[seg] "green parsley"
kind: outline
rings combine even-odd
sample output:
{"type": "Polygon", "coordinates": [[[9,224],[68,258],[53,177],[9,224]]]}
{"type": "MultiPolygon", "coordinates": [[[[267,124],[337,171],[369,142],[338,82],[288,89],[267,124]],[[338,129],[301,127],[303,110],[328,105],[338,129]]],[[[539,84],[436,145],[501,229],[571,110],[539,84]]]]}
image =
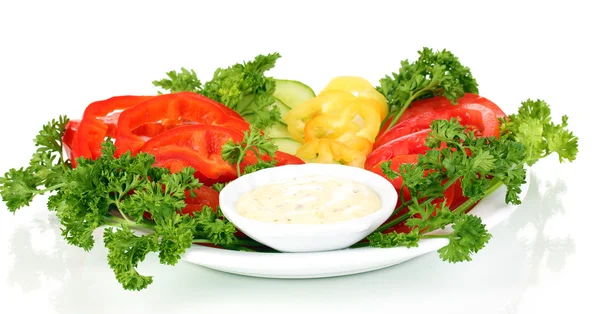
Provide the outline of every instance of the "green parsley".
{"type": "Polygon", "coordinates": [[[275,167],[275,153],[278,149],[275,143],[270,139],[266,137],[255,127],[251,126],[249,131],[245,131],[243,139],[240,143],[235,143],[231,140],[226,143],[222,148],[222,159],[236,166],[238,177],[242,175],[241,167],[242,163],[247,157],[249,153],[254,154],[257,160],[255,163],[248,165],[244,168],[244,174],[246,174],[266,168],[275,167]],[[264,161],[262,157],[266,154],[269,158],[269,161],[264,161]]]}
{"type": "Polygon", "coordinates": [[[63,149],[62,138],[64,134],[66,125],[70,120],[65,116],[60,116],[58,120],[54,119],[43,126],[33,141],[37,149],[30,159],[29,166],[25,168],[12,168],[0,178],[0,195],[11,212],[14,212],[21,207],[28,206],[35,196],[51,192],[63,186],[62,179],[63,174],[70,168],[69,160],[63,157],[63,149]]]}
{"type": "Polygon", "coordinates": [[[478,93],[478,84],[473,77],[469,68],[462,65],[457,57],[449,51],[445,50],[435,52],[426,46],[419,54],[418,60],[412,63],[407,60],[401,61],[401,66],[397,73],[392,73],[392,77],[387,75],[379,81],[380,85],[375,88],[386,97],[389,107],[388,118],[390,122],[388,129],[380,131],[383,133],[395,125],[398,120],[413,101],[436,96],[444,96],[454,103],[466,93],[478,93]]]}
{"type": "Polygon", "coordinates": [[[279,52],[266,55],[257,55],[253,61],[236,64],[225,69],[219,68],[215,71],[212,79],[202,85],[194,71],[181,68],[181,72],[171,71],[167,72],[167,78],[153,81],[154,85],[172,93],[184,91],[196,92],[221,103],[238,112],[241,116],[260,129],[265,129],[282,120],[278,107],[273,105],[275,101],[273,94],[275,90],[275,79],[265,76],[265,72],[273,68],[280,57],[279,52]]]}
{"type": "Polygon", "coordinates": [[[430,149],[424,154],[420,155],[416,164],[403,164],[397,170],[392,169],[388,161],[382,168],[383,173],[392,180],[402,175],[403,183],[413,197],[397,210],[407,207],[409,212],[382,226],[367,238],[369,245],[376,247],[417,246],[420,239],[429,238],[447,238],[450,243],[437,251],[443,260],[451,262],[470,261],[472,255],[482,249],[492,237],[479,217],[466,213],[476,202],[489,195],[504,184],[507,188],[505,203],[520,204],[519,194],[526,178],[525,166],[534,164],[540,159],[556,153],[561,163],[575,160],[578,150],[578,139],[569,131],[566,117],[562,118],[562,124],[551,123],[550,107],[542,100],[528,100],[522,103],[518,113],[501,120],[501,134],[499,138],[490,137],[486,138],[477,137],[455,120],[437,120],[432,122],[431,129],[425,144],[430,149]],[[432,204],[434,199],[442,197],[445,190],[460,179],[462,189],[468,200],[453,211],[443,202],[437,205],[432,204]],[[381,232],[403,221],[413,230],[407,234],[400,234],[393,232],[385,234],[381,232]],[[452,232],[444,234],[428,234],[439,229],[443,230],[448,226],[452,226],[452,232]]]}

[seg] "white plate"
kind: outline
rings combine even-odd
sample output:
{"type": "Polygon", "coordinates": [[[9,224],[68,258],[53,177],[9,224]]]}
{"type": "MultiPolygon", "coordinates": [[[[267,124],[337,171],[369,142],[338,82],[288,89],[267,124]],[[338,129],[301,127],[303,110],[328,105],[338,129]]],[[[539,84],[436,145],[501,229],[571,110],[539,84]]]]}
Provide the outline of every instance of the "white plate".
{"type": "MultiPolygon", "coordinates": [[[[263,253],[234,251],[200,246],[194,246],[187,251],[182,258],[184,261],[225,272],[257,277],[276,278],[315,278],[330,277],[361,273],[396,265],[421,255],[436,251],[448,243],[446,239],[422,239],[416,248],[399,247],[395,248],[378,248],[366,247],[323,252],[307,253],[263,253]]],[[[504,200],[506,188],[503,186],[482,200],[470,213],[480,216],[486,225],[488,230],[508,218],[518,206],[506,204],[504,200]]],[[[528,168],[526,183],[522,186],[521,199],[525,196],[529,187],[530,173],[528,168]]]]}

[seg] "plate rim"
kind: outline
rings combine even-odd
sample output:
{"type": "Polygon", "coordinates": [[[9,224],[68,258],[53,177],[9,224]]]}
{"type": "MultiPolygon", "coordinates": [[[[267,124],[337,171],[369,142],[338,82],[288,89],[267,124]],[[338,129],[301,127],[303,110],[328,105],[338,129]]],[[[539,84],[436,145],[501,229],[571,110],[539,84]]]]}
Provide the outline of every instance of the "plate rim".
{"type": "MultiPolygon", "coordinates": [[[[448,243],[447,238],[421,239],[418,247],[408,248],[404,247],[384,248],[367,247],[355,248],[348,248],[330,251],[293,253],[279,252],[257,252],[237,251],[198,245],[188,248],[182,256],[182,261],[223,272],[254,277],[292,279],[332,277],[355,274],[381,269],[396,265],[417,257],[436,251],[448,243]],[[305,274],[297,271],[286,275],[280,271],[266,271],[266,264],[271,263],[301,260],[306,261],[340,257],[335,255],[349,256],[353,254],[378,254],[380,262],[374,266],[356,267],[351,270],[339,271],[339,275],[322,269],[317,273],[305,274]],[[253,266],[235,264],[237,259],[254,260],[253,266]],[[396,260],[386,255],[397,256],[396,260]]],[[[509,218],[520,205],[508,204],[504,202],[504,206],[500,208],[500,211],[482,219],[490,234],[493,228],[509,218]]],[[[498,198],[502,195],[502,201],[507,187],[503,185],[490,195],[480,201],[470,212],[480,217],[479,209],[489,206],[494,206],[493,201],[498,202],[498,198]]],[[[531,168],[526,166],[526,181],[521,187],[519,197],[522,201],[528,193],[531,181],[531,168]]]]}

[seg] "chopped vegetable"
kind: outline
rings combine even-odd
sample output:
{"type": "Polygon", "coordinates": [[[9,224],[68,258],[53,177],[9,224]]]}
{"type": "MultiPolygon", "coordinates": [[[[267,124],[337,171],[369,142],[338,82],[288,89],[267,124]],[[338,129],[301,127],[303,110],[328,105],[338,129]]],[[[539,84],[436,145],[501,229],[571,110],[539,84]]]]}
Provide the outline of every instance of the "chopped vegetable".
{"type": "Polygon", "coordinates": [[[296,155],[306,162],[329,163],[348,165],[356,167],[363,167],[365,160],[365,154],[359,150],[342,143],[329,139],[323,138],[321,139],[315,139],[306,143],[298,149],[296,155]]]}
{"type": "MultiPolygon", "coordinates": [[[[407,235],[400,235],[396,232],[384,234],[380,232],[395,222],[389,223],[381,227],[368,238],[370,245],[378,247],[388,247],[401,245],[416,246],[420,238],[449,238],[449,244],[438,251],[442,259],[454,262],[471,260],[471,255],[484,247],[491,237],[480,218],[466,213],[476,202],[487,196],[504,184],[507,188],[505,199],[507,203],[520,204],[519,194],[525,181],[525,165],[533,165],[536,161],[553,153],[557,153],[561,162],[574,160],[578,151],[578,139],[567,128],[567,120],[564,116],[561,124],[555,124],[551,122],[549,105],[540,100],[523,102],[518,114],[502,120],[502,132],[500,137],[476,137],[474,133],[458,123],[455,119],[432,121],[431,130],[424,143],[429,149],[426,153],[419,155],[417,163],[405,163],[394,169],[388,164],[381,168],[391,181],[402,176],[402,185],[408,189],[411,198],[403,206],[408,208],[406,224],[411,230],[407,235]],[[431,201],[442,196],[444,192],[459,180],[464,194],[468,199],[452,211],[445,202],[435,206],[431,201]],[[442,235],[427,234],[427,232],[452,225],[453,233],[442,235]]],[[[397,219],[404,220],[404,216],[397,219]]]]}
{"type": "Polygon", "coordinates": [[[231,140],[223,145],[221,154],[223,159],[235,165],[238,177],[242,175],[241,166],[244,159],[249,154],[254,154],[258,162],[251,167],[247,167],[247,173],[257,171],[261,169],[275,166],[275,153],[277,150],[277,146],[271,141],[262,135],[258,129],[252,126],[250,130],[245,132],[242,141],[238,143],[233,142],[231,140]],[[263,161],[262,157],[265,153],[270,157],[270,161],[263,161]]]}
{"type": "Polygon", "coordinates": [[[462,65],[457,57],[449,51],[445,50],[435,52],[431,49],[425,47],[419,54],[418,60],[412,63],[407,60],[401,61],[401,66],[397,73],[392,73],[391,77],[387,75],[380,80],[380,85],[376,89],[386,97],[389,107],[389,113],[381,132],[383,133],[393,127],[413,101],[438,96],[444,96],[454,103],[466,93],[478,93],[478,84],[473,77],[469,68],[462,65]]]}
{"type": "Polygon", "coordinates": [[[204,184],[211,185],[218,182],[229,182],[237,177],[235,168],[220,157],[223,145],[229,141],[240,143],[244,137],[242,131],[215,125],[199,124],[195,125],[184,125],[167,131],[146,141],[140,149],[141,152],[146,152],[155,156],[155,165],[169,168],[173,172],[178,172],[187,167],[195,168],[195,176],[204,184]]]}
{"type": "Polygon", "coordinates": [[[238,118],[236,113],[229,110],[222,104],[198,94],[186,92],[160,95],[125,110],[119,115],[115,144],[117,148],[116,154],[120,155],[128,151],[134,154],[138,152],[145,143],[144,137],[154,137],[173,127],[191,123],[215,125],[242,131],[247,130],[249,126],[247,122],[238,118]]]}
{"type": "Polygon", "coordinates": [[[434,120],[448,120],[453,117],[460,121],[460,124],[467,127],[475,132],[477,136],[481,136],[486,137],[499,135],[499,117],[507,117],[501,110],[493,110],[490,106],[495,104],[490,101],[482,97],[473,98],[471,93],[468,96],[462,97],[457,100],[456,104],[452,105],[448,99],[440,96],[413,103],[413,107],[408,109],[414,109],[418,112],[409,112],[410,118],[404,118],[386,132],[379,135],[373,146],[376,149],[381,146],[400,137],[424,130],[429,129],[430,123],[434,120]]]}
{"type": "Polygon", "coordinates": [[[155,80],[151,83],[173,93],[187,91],[198,93],[221,103],[234,110],[256,127],[262,129],[273,125],[282,119],[278,106],[271,106],[275,101],[273,94],[275,90],[275,79],[265,76],[265,72],[274,67],[276,62],[280,57],[279,52],[266,55],[259,55],[251,62],[239,63],[225,69],[220,68],[215,71],[212,79],[202,85],[195,72],[182,68],[180,73],[173,71],[167,72],[168,79],[155,80]]]}
{"type": "Polygon", "coordinates": [[[292,138],[301,143],[305,143],[305,129],[307,122],[313,118],[322,114],[333,114],[340,111],[348,104],[357,101],[357,98],[348,92],[342,91],[330,91],[328,92],[319,94],[317,97],[312,98],[290,110],[284,118],[284,120],[288,126],[288,129],[292,138]]]}
{"type": "Polygon", "coordinates": [[[385,119],[389,110],[386,98],[378,91],[373,87],[369,81],[361,77],[355,76],[340,76],[333,78],[321,92],[321,93],[329,91],[344,91],[352,94],[362,101],[366,106],[374,109],[377,111],[381,121],[385,119]]]}

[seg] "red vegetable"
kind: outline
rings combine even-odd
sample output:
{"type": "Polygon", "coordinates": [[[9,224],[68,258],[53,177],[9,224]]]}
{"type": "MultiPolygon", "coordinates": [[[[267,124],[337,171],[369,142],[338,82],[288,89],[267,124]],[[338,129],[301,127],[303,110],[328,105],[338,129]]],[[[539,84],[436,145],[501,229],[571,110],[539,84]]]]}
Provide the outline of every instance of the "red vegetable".
{"type": "Polygon", "coordinates": [[[144,144],[146,139],[165,132],[174,127],[189,124],[205,124],[221,126],[242,132],[249,129],[249,124],[224,105],[198,94],[189,92],[160,95],[122,112],[118,120],[116,142],[117,156],[129,150],[134,154],[138,152],[144,144]],[[145,130],[143,126],[147,124],[151,124],[145,130]]]}
{"type": "Polygon", "coordinates": [[[62,140],[66,154],[70,158],[72,165],[75,161],[76,157],[74,151],[74,143],[76,135],[76,132],[80,124],[80,120],[71,119],[65,127],[65,132],[62,138],[62,140]]]}
{"type": "MultiPolygon", "coordinates": [[[[463,125],[474,131],[477,136],[499,136],[499,123],[498,118],[506,116],[502,110],[490,100],[474,94],[465,94],[465,96],[459,99],[457,105],[452,105],[449,100],[441,96],[418,101],[408,108],[395,125],[388,131],[379,135],[374,144],[374,148],[365,161],[365,169],[378,173],[389,180],[404,199],[408,200],[410,196],[408,190],[402,187],[402,177],[392,180],[384,175],[380,165],[387,161],[391,161],[390,167],[395,171],[404,163],[417,163],[419,155],[427,152],[428,148],[424,144],[430,130],[431,122],[435,120],[448,120],[454,117],[463,125]]],[[[432,204],[439,204],[445,200],[447,205],[453,210],[459,206],[467,199],[462,193],[459,181],[446,190],[443,198],[433,200],[432,204]]],[[[403,223],[385,231],[409,232],[410,228],[403,223]]],[[[404,209],[387,221],[392,220],[406,213],[409,209],[404,209]]],[[[400,197],[397,206],[401,205],[400,197]]],[[[386,129],[386,125],[381,129],[386,129]]]]}
{"type": "Polygon", "coordinates": [[[481,104],[470,102],[460,102],[455,106],[446,106],[419,114],[405,119],[377,138],[373,146],[374,150],[388,142],[403,136],[428,129],[434,120],[449,120],[453,118],[457,119],[461,125],[466,126],[473,130],[479,136],[499,136],[499,122],[495,112],[491,109],[481,104]]]}
{"type": "Polygon", "coordinates": [[[223,160],[221,156],[222,146],[231,139],[236,143],[243,140],[243,132],[216,125],[199,124],[195,125],[178,126],[154,137],[145,142],[139,151],[150,153],[156,157],[155,165],[168,167],[172,172],[177,172],[186,167],[192,167],[196,169],[196,177],[204,184],[211,185],[217,182],[225,182],[236,178],[237,174],[234,166],[223,160]]]}
{"type": "Polygon", "coordinates": [[[104,100],[94,102],[87,106],[84,112],[83,117],[77,128],[72,145],[72,153],[73,157],[72,162],[75,168],[76,164],[74,158],[81,157],[96,159],[101,155],[101,145],[106,137],[114,138],[117,123],[120,113],[126,109],[134,106],[139,103],[152,98],[154,96],[128,96],[117,96],[104,100]]]}

